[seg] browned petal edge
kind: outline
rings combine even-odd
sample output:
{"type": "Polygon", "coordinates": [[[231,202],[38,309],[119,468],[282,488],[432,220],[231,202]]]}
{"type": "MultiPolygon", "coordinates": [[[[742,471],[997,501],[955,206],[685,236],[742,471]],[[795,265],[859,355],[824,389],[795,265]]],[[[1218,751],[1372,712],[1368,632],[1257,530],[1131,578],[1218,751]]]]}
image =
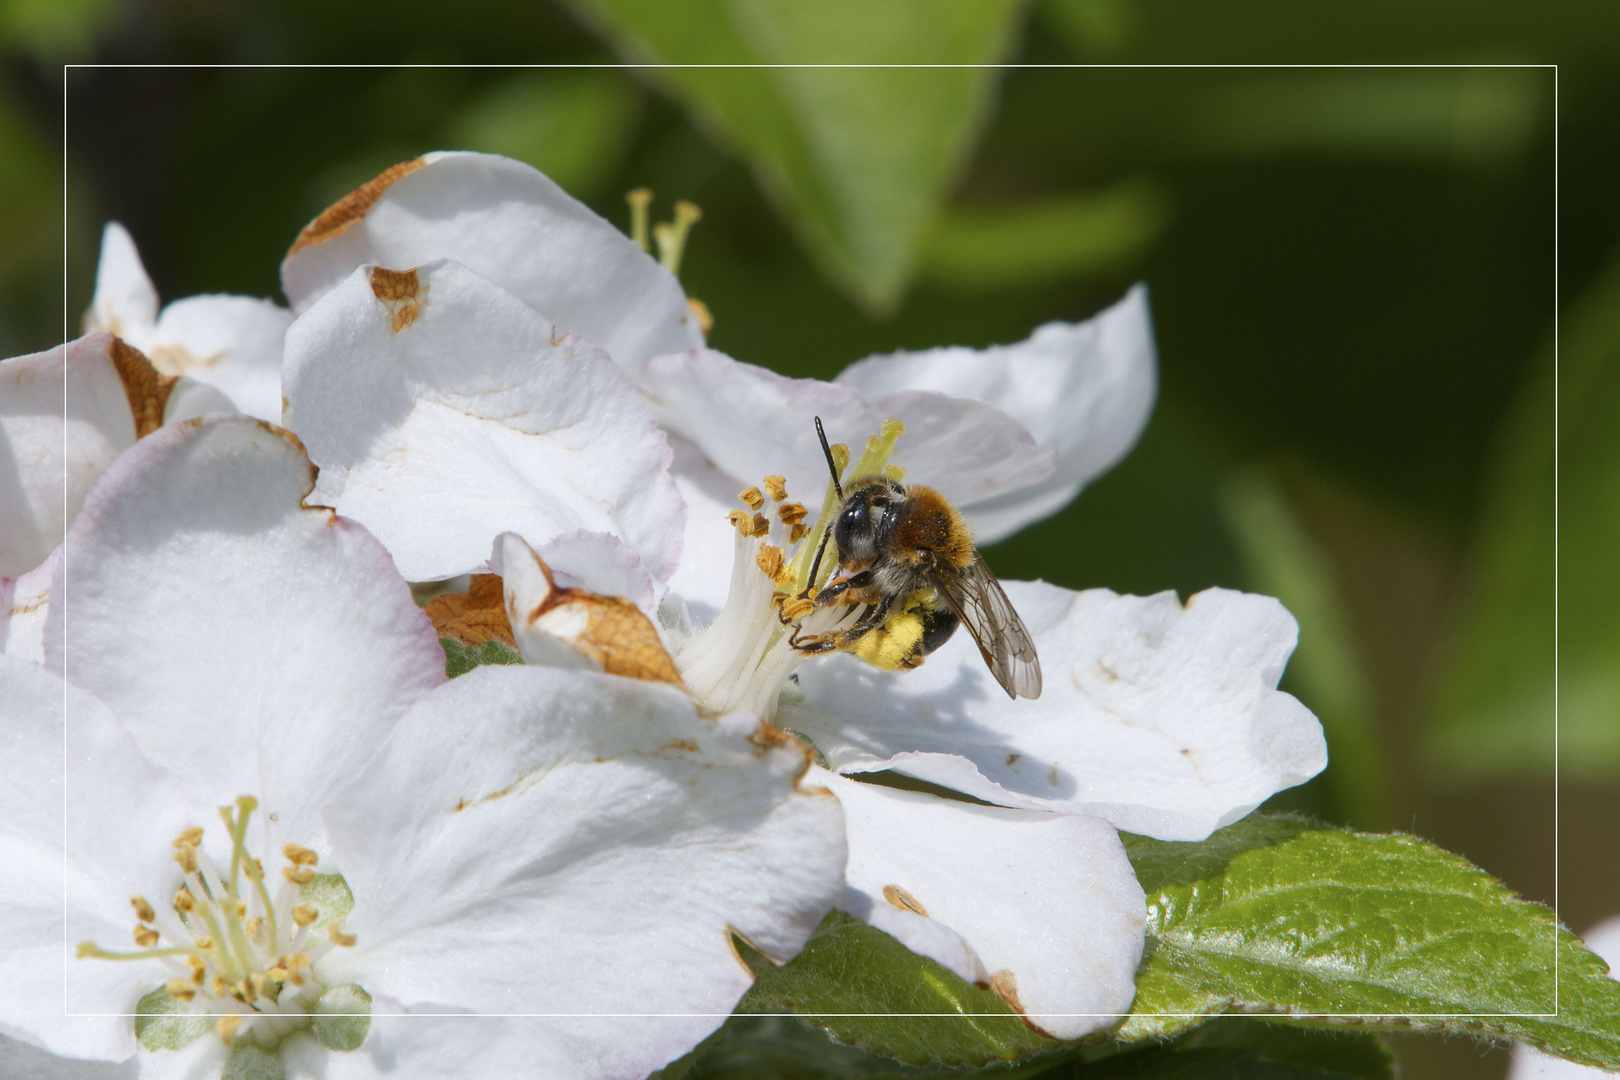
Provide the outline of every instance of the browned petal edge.
{"type": "Polygon", "coordinates": [[[1031,1021],[1026,1014],[1017,994],[1015,975],[1008,969],[1003,969],[992,974],[989,988],[1001,998],[1020,1018],[1026,1027],[1038,1034],[1048,1038],[1056,1038],[1031,1021]]]}
{"type": "Polygon", "coordinates": [[[925,918],[929,917],[927,910],[914,896],[900,886],[891,884],[883,887],[882,894],[885,900],[893,906],[899,909],[909,911],[925,918]]]}
{"type": "Polygon", "coordinates": [[[415,268],[399,271],[373,266],[370,277],[373,293],[391,314],[390,332],[397,334],[420,318],[423,299],[421,295],[421,284],[415,268]]]}
{"type": "Polygon", "coordinates": [[[111,339],[109,354],[124,388],[131,412],[137,440],[162,427],[167,400],[178,377],[161,375],[144,354],[116,336],[111,339]]]}
{"type": "Polygon", "coordinates": [[[796,750],[800,755],[799,765],[794,776],[794,792],[802,795],[836,797],[827,787],[817,784],[805,787],[802,782],[814,761],[814,750],[807,742],[791,733],[762,719],[748,740],[755,746],[754,756],[761,757],[777,748],[796,750]]]}
{"type": "Polygon", "coordinates": [[[745,943],[756,952],[763,956],[773,964],[779,967],[789,958],[773,956],[760,948],[758,944],[734,926],[728,924],[725,928],[725,940],[730,951],[739,964],[752,980],[754,974],[753,970],[738,950],[736,943],[739,939],[745,943]]]}
{"type": "Polygon", "coordinates": [[[420,157],[389,167],[369,181],[345,195],[319,215],[301,230],[288,252],[288,258],[307,247],[325,242],[339,235],[355,222],[362,220],[389,187],[403,177],[427,164],[426,157],[420,157]]]}
{"type": "Polygon", "coordinates": [[[473,574],[468,592],[442,594],[430,600],[424,609],[439,636],[447,637],[471,646],[480,646],[494,638],[515,649],[516,644],[504,602],[502,578],[494,574],[473,574]]]}
{"type": "Polygon", "coordinates": [[[586,628],[571,644],[574,648],[598,663],[604,672],[645,681],[661,682],[680,687],[685,686],[678,670],[649,619],[637,606],[624,598],[593,593],[583,589],[554,588],[549,597],[530,614],[531,623],[553,610],[564,606],[582,607],[587,613],[586,628]]]}
{"type": "MultiPolygon", "coordinates": [[[[266,421],[243,414],[232,418],[254,423],[268,433],[282,439],[294,448],[305,463],[308,470],[307,484],[300,498],[300,508],[309,511],[320,511],[329,514],[329,527],[336,518],[335,509],[321,504],[309,503],[305,500],[315,486],[319,470],[308,457],[307,450],[299,437],[291,431],[266,421]]],[[[191,418],[182,422],[181,426],[197,429],[210,419],[205,416],[191,418]]]]}

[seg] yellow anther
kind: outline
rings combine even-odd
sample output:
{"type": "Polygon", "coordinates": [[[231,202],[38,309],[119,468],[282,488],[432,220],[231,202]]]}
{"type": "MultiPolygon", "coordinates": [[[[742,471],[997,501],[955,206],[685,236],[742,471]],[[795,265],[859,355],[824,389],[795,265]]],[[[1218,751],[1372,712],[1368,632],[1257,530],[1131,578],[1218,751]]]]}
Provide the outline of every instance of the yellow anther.
{"type": "Polygon", "coordinates": [[[138,924],[133,931],[133,938],[137,945],[144,948],[155,946],[159,940],[159,934],[149,927],[138,924]]]}
{"type": "Polygon", "coordinates": [[[688,234],[692,225],[701,220],[702,212],[695,204],[684,200],[675,202],[673,222],[657,224],[653,229],[653,237],[658,246],[660,263],[672,274],[678,275],[688,234]]]}
{"type": "Polygon", "coordinates": [[[285,982],[289,974],[288,970],[284,967],[277,965],[267,970],[266,974],[270,979],[281,982],[285,982]]]}
{"type": "Polygon", "coordinates": [[[182,831],[173,842],[174,847],[195,847],[199,845],[204,833],[203,828],[193,826],[182,831]]]}
{"type": "Polygon", "coordinates": [[[739,493],[738,499],[746,505],[752,511],[757,511],[763,508],[765,498],[758,487],[750,487],[739,493]]]}
{"type": "Polygon", "coordinates": [[[217,1024],[217,1028],[220,1039],[227,1046],[233,1045],[241,1020],[240,1014],[228,1013],[221,1016],[217,1024]]]}
{"type": "Polygon", "coordinates": [[[314,870],[306,866],[294,868],[290,867],[282,869],[283,876],[291,883],[302,886],[312,881],[315,876],[314,870]]]}
{"type": "Polygon", "coordinates": [[[829,448],[838,472],[841,476],[844,470],[848,467],[851,456],[849,445],[842,443],[834,443],[829,448]]]}
{"type": "Polygon", "coordinates": [[[177,848],[174,856],[175,860],[186,874],[192,874],[197,872],[198,866],[195,847],[183,845],[177,848]]]}
{"type": "Polygon", "coordinates": [[[155,921],[155,913],[148,901],[141,895],[137,894],[131,897],[130,901],[140,921],[148,923],[155,921]]]}
{"type": "Polygon", "coordinates": [[[288,843],[283,846],[283,855],[296,866],[315,866],[318,862],[318,855],[312,850],[293,843],[288,843]]]}
{"type": "Polygon", "coordinates": [[[356,944],[357,939],[356,935],[344,933],[341,928],[341,920],[335,920],[327,925],[328,936],[333,943],[342,947],[350,947],[356,944]]]}
{"type": "Polygon", "coordinates": [[[883,475],[887,478],[896,482],[902,481],[906,473],[905,467],[892,463],[885,466],[883,470],[883,475]]]}
{"type": "Polygon", "coordinates": [[[687,301],[688,307],[692,314],[697,320],[700,331],[706,339],[714,324],[714,318],[710,310],[705,303],[694,297],[688,297],[687,301]]]}
{"type": "Polygon", "coordinates": [[[211,995],[216,998],[226,996],[228,989],[221,975],[216,972],[213,977],[210,989],[211,995]]]}
{"type": "Polygon", "coordinates": [[[264,929],[264,920],[258,916],[245,920],[244,927],[245,933],[251,938],[257,938],[261,937],[264,929]]]}
{"type": "Polygon", "coordinates": [[[248,975],[247,980],[251,988],[253,995],[249,1000],[254,1000],[258,997],[262,997],[266,996],[265,989],[268,980],[264,974],[255,972],[248,975]]]}
{"type": "Polygon", "coordinates": [[[211,950],[214,946],[214,942],[211,936],[203,936],[194,938],[193,943],[196,948],[203,950],[211,950]]]}
{"type": "Polygon", "coordinates": [[[291,914],[294,921],[298,926],[305,927],[310,925],[317,919],[319,912],[316,906],[308,902],[304,902],[293,908],[291,914]]]}
{"type": "Polygon", "coordinates": [[[649,208],[654,196],[651,190],[643,187],[634,189],[626,193],[625,198],[631,209],[631,238],[645,252],[651,252],[648,234],[648,216],[649,208]]]}
{"type": "Polygon", "coordinates": [[[745,537],[752,536],[752,520],[749,514],[740,510],[734,510],[727,513],[728,521],[745,537]]]}
{"type": "Polygon", "coordinates": [[[197,961],[198,966],[194,967],[189,978],[192,983],[200,988],[203,984],[207,973],[205,964],[201,963],[197,958],[191,956],[190,960],[197,961]]]}
{"type": "Polygon", "coordinates": [[[784,600],[781,607],[781,614],[784,620],[791,622],[796,621],[814,610],[815,606],[810,599],[799,597],[791,597],[784,600]]]}
{"type": "Polygon", "coordinates": [[[752,519],[752,535],[756,537],[764,537],[769,535],[770,531],[770,520],[760,513],[755,513],[752,519]]]}
{"type": "Polygon", "coordinates": [[[809,533],[809,526],[802,523],[796,523],[791,526],[789,541],[792,544],[797,544],[809,533]]]}
{"type": "Polygon", "coordinates": [[[905,433],[905,425],[898,418],[891,418],[884,421],[881,427],[882,438],[886,442],[892,443],[905,433]]]}
{"type": "Polygon", "coordinates": [[[199,973],[205,970],[207,966],[205,961],[195,955],[186,957],[186,963],[193,968],[193,978],[195,979],[199,973]]]}
{"type": "Polygon", "coordinates": [[[804,522],[808,516],[808,511],[802,503],[798,502],[784,503],[778,507],[778,514],[783,523],[790,526],[804,522]]]}
{"type": "Polygon", "coordinates": [[[871,454],[877,454],[881,449],[882,445],[882,441],[878,435],[867,436],[865,447],[866,453],[871,454]]]}
{"type": "Polygon", "coordinates": [[[173,904],[176,910],[189,913],[197,908],[195,898],[187,886],[183,886],[175,893],[173,904]]]}
{"type": "Polygon", "coordinates": [[[785,480],[782,476],[773,474],[763,478],[763,483],[772,500],[776,502],[782,502],[787,496],[785,480]]]}
{"type": "Polygon", "coordinates": [[[258,802],[256,798],[250,795],[240,795],[236,801],[237,808],[245,814],[249,814],[258,808],[258,802]]]}
{"type": "Polygon", "coordinates": [[[171,996],[181,1001],[190,1001],[195,997],[196,989],[187,979],[176,978],[168,981],[165,986],[171,996]]]}
{"type": "Polygon", "coordinates": [[[81,959],[93,956],[101,950],[92,941],[85,941],[78,944],[76,951],[76,957],[81,959]]]}
{"type": "Polygon", "coordinates": [[[774,581],[783,567],[784,559],[781,549],[773,545],[767,544],[761,546],[755,558],[756,564],[763,573],[774,581]]]}
{"type": "Polygon", "coordinates": [[[235,903],[237,919],[243,919],[246,915],[247,906],[244,900],[238,899],[235,903]]]}
{"type": "Polygon", "coordinates": [[[281,958],[279,963],[290,970],[296,971],[310,966],[310,960],[304,953],[299,952],[281,958]]]}

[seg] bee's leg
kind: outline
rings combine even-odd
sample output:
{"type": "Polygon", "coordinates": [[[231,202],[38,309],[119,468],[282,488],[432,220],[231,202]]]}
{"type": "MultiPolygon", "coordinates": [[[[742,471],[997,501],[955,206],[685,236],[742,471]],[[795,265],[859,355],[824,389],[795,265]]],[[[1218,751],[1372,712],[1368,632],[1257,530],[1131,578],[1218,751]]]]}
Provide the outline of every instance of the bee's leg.
{"type": "Polygon", "coordinates": [[[796,627],[789,639],[789,645],[796,650],[808,654],[816,654],[848,648],[881,625],[891,605],[891,601],[887,599],[876,604],[869,604],[856,623],[841,630],[837,629],[819,634],[801,636],[801,628],[796,627]]]}
{"type": "Polygon", "coordinates": [[[814,598],[814,603],[819,607],[835,602],[850,589],[860,590],[869,587],[873,582],[873,571],[867,570],[856,574],[849,578],[831,585],[819,591],[814,598]]]}

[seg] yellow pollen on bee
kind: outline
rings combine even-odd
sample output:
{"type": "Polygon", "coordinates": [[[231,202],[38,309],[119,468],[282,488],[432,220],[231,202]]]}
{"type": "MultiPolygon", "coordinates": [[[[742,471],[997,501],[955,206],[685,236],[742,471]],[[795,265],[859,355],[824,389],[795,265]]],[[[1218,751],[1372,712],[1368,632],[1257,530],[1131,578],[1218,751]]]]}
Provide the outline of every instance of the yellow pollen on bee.
{"type": "Polygon", "coordinates": [[[230,1047],[235,1039],[241,1020],[240,1014],[234,1013],[228,1013],[221,1016],[217,1024],[218,1034],[223,1044],[230,1047]]]}
{"type": "Polygon", "coordinates": [[[773,474],[763,478],[763,483],[772,500],[776,502],[781,502],[787,497],[785,477],[773,474]]]}
{"type": "Polygon", "coordinates": [[[344,933],[341,928],[341,920],[335,920],[327,925],[328,936],[333,943],[342,947],[351,947],[356,943],[357,939],[356,935],[344,933]]]}
{"type": "Polygon", "coordinates": [[[189,980],[178,978],[168,980],[166,987],[171,996],[181,1001],[190,1001],[195,997],[196,989],[189,980]]]}
{"type": "Polygon", "coordinates": [[[803,523],[808,516],[808,511],[802,503],[798,502],[782,503],[778,510],[778,515],[784,524],[791,526],[803,523]]]}
{"type": "Polygon", "coordinates": [[[176,910],[188,913],[195,910],[196,906],[195,898],[187,886],[183,886],[175,893],[173,904],[176,910]]]}
{"type": "Polygon", "coordinates": [[[283,855],[296,866],[315,866],[318,862],[318,855],[311,849],[292,843],[286,843],[283,848],[283,855]]]}
{"type": "Polygon", "coordinates": [[[151,928],[143,925],[137,924],[133,931],[133,938],[136,944],[144,948],[154,947],[159,941],[159,934],[151,928]]]}
{"type": "Polygon", "coordinates": [[[185,847],[198,847],[205,831],[200,827],[193,826],[182,831],[172,843],[176,848],[185,847]]]}
{"type": "Polygon", "coordinates": [[[148,923],[155,921],[155,913],[148,901],[141,895],[137,894],[131,897],[130,901],[140,921],[148,923]]]}
{"type": "Polygon", "coordinates": [[[312,881],[315,876],[314,870],[308,866],[283,868],[282,872],[287,881],[302,886],[312,881]]]}
{"type": "Polygon", "coordinates": [[[738,494],[739,501],[743,502],[752,511],[757,511],[763,508],[765,498],[758,487],[748,487],[738,494]]]}
{"type": "Polygon", "coordinates": [[[319,914],[318,907],[308,902],[304,902],[293,908],[291,914],[294,921],[299,927],[305,927],[314,923],[319,914]]]}

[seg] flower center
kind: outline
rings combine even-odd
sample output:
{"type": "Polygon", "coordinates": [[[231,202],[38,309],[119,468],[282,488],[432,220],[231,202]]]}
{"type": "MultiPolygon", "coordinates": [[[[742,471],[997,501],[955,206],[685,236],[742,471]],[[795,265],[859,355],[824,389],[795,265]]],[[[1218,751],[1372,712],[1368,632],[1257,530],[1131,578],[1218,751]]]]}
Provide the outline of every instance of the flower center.
{"type": "Polygon", "coordinates": [[[137,1036],[148,1049],[177,1048],[212,1027],[227,1046],[273,1049],[291,1032],[312,1029],[321,1043],[338,1050],[358,1047],[369,1024],[370,996],[356,986],[329,987],[316,977],[313,966],[327,951],[356,944],[341,926],[354,901],[340,874],[316,874],[317,853],[295,844],[284,845],[281,880],[266,882],[263,864],[248,852],[245,839],[248,821],[258,802],[246,794],[219,811],[232,843],[229,868],[224,873],[200,847],[204,829],[189,827],[172,842],[183,880],[166,909],[161,911],[139,894],[130,899],[138,920],[133,932],[138,951],[114,952],[87,941],[78,945],[78,957],[116,961],[153,960],[165,967],[171,977],[137,1006],[137,1036]]]}
{"type": "MultiPolygon", "coordinates": [[[[795,635],[822,635],[858,618],[859,607],[839,604],[818,607],[813,599],[838,570],[839,555],[828,534],[842,508],[837,486],[851,458],[848,446],[836,443],[829,448],[837,475],[829,480],[821,509],[813,524],[805,525],[808,512],[802,503],[789,501],[784,478],[772,475],[737,496],[748,509],[731,511],[729,518],[736,530],[733,571],[726,604],[711,626],[675,659],[689,693],[705,708],[717,713],[745,711],[770,721],[776,713],[779,696],[790,675],[808,656],[793,646],[795,635]],[[767,501],[774,505],[774,516],[764,513],[767,501]]],[[[871,436],[852,473],[851,489],[864,478],[882,475],[901,480],[904,470],[888,462],[905,425],[892,418],[883,424],[881,436],[871,436]]]]}

